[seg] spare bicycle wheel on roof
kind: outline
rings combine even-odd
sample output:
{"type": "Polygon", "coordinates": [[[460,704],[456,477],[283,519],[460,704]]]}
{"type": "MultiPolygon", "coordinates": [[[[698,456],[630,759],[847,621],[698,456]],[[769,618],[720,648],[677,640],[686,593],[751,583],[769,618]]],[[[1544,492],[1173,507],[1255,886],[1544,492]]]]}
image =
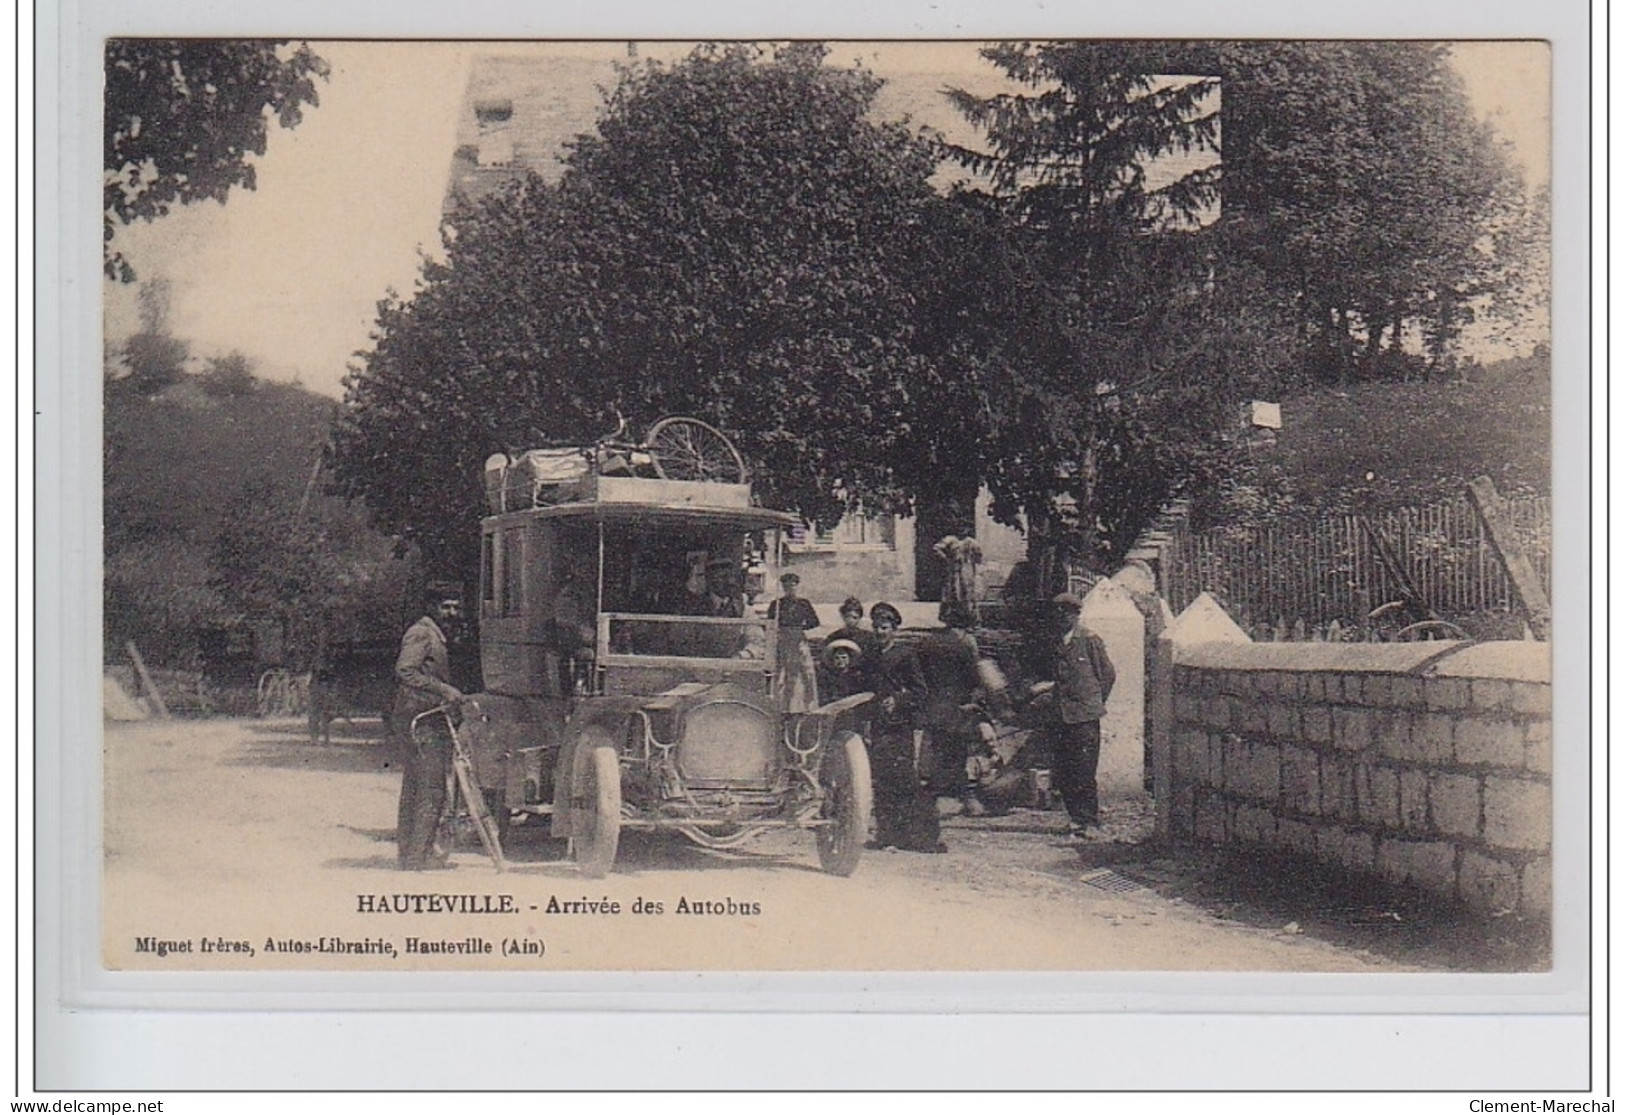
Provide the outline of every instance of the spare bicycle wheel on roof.
{"type": "Polygon", "coordinates": [[[706,422],[686,417],[671,417],[659,421],[650,428],[645,439],[645,447],[652,457],[655,471],[662,479],[738,483],[747,483],[747,472],[743,458],[727,437],[706,422]]]}

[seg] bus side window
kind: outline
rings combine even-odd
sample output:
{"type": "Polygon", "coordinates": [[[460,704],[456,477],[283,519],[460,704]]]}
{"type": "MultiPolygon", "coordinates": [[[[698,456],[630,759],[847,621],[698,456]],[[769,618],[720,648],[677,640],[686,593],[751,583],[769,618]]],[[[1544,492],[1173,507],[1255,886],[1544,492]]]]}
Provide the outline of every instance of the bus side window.
{"type": "Polygon", "coordinates": [[[500,614],[507,616],[517,615],[522,612],[524,600],[523,582],[524,562],[524,529],[520,526],[501,532],[502,551],[501,566],[502,589],[500,599],[500,614]]]}
{"type": "Polygon", "coordinates": [[[486,532],[482,537],[481,570],[481,615],[485,616],[498,614],[495,557],[496,550],[493,532],[486,532]]]}

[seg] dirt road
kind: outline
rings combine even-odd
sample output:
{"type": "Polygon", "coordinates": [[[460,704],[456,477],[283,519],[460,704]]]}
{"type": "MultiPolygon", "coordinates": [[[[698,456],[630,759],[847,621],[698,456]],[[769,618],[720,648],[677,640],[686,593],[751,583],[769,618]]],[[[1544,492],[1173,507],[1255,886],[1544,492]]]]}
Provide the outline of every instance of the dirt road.
{"type": "MultiPolygon", "coordinates": [[[[616,871],[603,881],[582,879],[556,843],[519,828],[510,842],[513,869],[499,876],[476,849],[458,853],[452,871],[405,875],[395,869],[393,834],[398,780],[376,735],[337,732],[330,746],[309,745],[300,724],[214,720],[108,724],[105,735],[104,960],[118,969],[373,970],[437,969],[636,970],[911,969],[1396,971],[1399,964],[1282,928],[1239,924],[1096,867],[1062,834],[1059,813],[1024,812],[997,819],[947,821],[948,854],[867,853],[853,878],[821,874],[810,833],[775,834],[734,853],[705,852],[680,839],[627,834],[616,871]]],[[[1107,802],[1107,821],[1127,832],[1145,801],[1107,802]]]]}

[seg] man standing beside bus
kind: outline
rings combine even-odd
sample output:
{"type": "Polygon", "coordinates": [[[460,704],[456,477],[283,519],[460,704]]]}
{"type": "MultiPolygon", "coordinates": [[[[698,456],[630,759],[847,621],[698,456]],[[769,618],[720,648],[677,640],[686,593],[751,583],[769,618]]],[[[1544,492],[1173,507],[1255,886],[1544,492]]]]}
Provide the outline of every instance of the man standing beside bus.
{"type": "Polygon", "coordinates": [[[1048,727],[1053,754],[1054,781],[1070,817],[1072,836],[1087,839],[1090,830],[1099,827],[1099,800],[1097,776],[1101,744],[1101,719],[1116,676],[1102,639],[1081,624],[1082,600],[1070,593],[1062,593],[1053,600],[1059,639],[1054,656],[1054,702],[1048,727]]]}
{"type": "Polygon", "coordinates": [[[448,721],[442,716],[426,716],[415,733],[411,725],[416,716],[442,705],[457,705],[465,696],[451,681],[446,629],[460,624],[462,605],[460,591],[455,585],[434,582],[424,592],[422,615],[405,631],[395,669],[398,687],[392,712],[391,727],[403,772],[397,827],[398,860],[402,870],[420,871],[450,867],[448,855],[435,849],[434,842],[444,808],[452,754],[448,721]]]}

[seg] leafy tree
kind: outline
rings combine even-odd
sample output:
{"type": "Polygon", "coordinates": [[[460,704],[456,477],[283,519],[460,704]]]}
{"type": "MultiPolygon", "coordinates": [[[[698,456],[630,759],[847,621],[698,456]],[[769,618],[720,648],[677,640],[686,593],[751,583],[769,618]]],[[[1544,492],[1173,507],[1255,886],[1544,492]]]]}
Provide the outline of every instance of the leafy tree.
{"type": "Polygon", "coordinates": [[[209,585],[235,620],[274,624],[281,631],[288,663],[309,667],[318,661],[331,638],[391,637],[398,632],[403,591],[411,574],[410,567],[393,560],[388,543],[368,529],[361,514],[341,500],[293,501],[281,483],[262,478],[248,481],[225,508],[209,554],[209,585]]]}
{"type": "Polygon", "coordinates": [[[121,382],[125,388],[143,394],[155,394],[179,381],[184,372],[184,365],[189,356],[189,344],[166,333],[141,332],[130,336],[125,343],[123,353],[128,372],[121,382]]]}
{"type": "Polygon", "coordinates": [[[200,378],[204,392],[215,397],[228,397],[248,394],[255,390],[258,382],[254,372],[254,362],[240,351],[234,350],[224,355],[209,358],[205,369],[200,378]]]}
{"type": "Polygon", "coordinates": [[[318,104],[315,79],[327,77],[329,66],[304,43],[290,49],[285,42],[262,40],[109,39],[105,51],[104,174],[104,269],[108,277],[132,282],[135,271],[111,245],[118,225],[165,216],[173,206],[208,198],[223,202],[233,186],[255,187],[255,169],[250,157],[265,154],[269,113],[286,129],[300,123],[303,106],[318,104]]]}
{"type": "Polygon", "coordinates": [[[170,286],[166,279],[152,279],[141,287],[138,299],[142,328],[127,338],[120,350],[121,361],[114,369],[119,373],[112,381],[122,389],[146,396],[154,395],[177,382],[183,375],[191,352],[188,343],[171,335],[169,322],[170,304],[170,286]]]}
{"type": "Polygon", "coordinates": [[[624,68],[595,132],[575,139],[556,189],[532,179],[515,191],[452,217],[445,265],[428,263],[414,297],[381,303],[374,346],[348,381],[346,406],[335,434],[333,465],[343,490],[367,499],[381,525],[425,546],[433,561],[462,566],[476,537],[480,462],[490,451],[547,442],[578,442],[612,428],[617,408],[639,428],[664,413],[694,413],[726,429],[751,461],[764,499],[822,519],[858,499],[873,509],[906,506],[909,431],[929,396],[913,338],[919,325],[914,286],[929,212],[941,202],[927,182],[936,162],[934,146],[899,125],[876,125],[867,118],[880,82],[866,71],[823,66],[821,49],[804,44],[768,56],[752,47],[702,48],[677,65],[643,64],[624,68]]]}
{"type": "Polygon", "coordinates": [[[1195,318],[1207,312],[1211,272],[1202,224],[1218,198],[1215,159],[1156,181],[1152,169],[1174,155],[1217,151],[1218,121],[1214,77],[1157,77],[1168,72],[1155,44],[1121,42],[995,44],[982,53],[1025,90],[985,98],[954,89],[949,97],[985,134],[986,150],[954,146],[952,156],[990,183],[985,194],[958,198],[966,211],[981,214],[984,232],[971,255],[961,256],[953,297],[976,291],[961,311],[942,319],[956,323],[941,361],[977,392],[994,514],[1007,521],[1025,520],[1042,592],[1060,580],[1060,559],[1070,555],[1095,563],[1122,553],[1164,500],[1198,472],[1214,429],[1209,393],[1188,337],[1195,318]]]}
{"type": "Polygon", "coordinates": [[[1421,334],[1429,370],[1447,364],[1460,329],[1481,309],[1513,305],[1525,271],[1538,273],[1538,221],[1525,218],[1521,184],[1490,130],[1476,121],[1444,46],[1423,43],[1067,42],[991,46],[983,55],[1027,89],[991,98],[952,92],[956,105],[986,133],[986,150],[955,148],[952,154],[989,184],[982,210],[1008,225],[979,241],[958,273],[956,298],[975,291],[965,311],[942,318],[965,327],[932,339],[984,397],[979,441],[999,515],[1027,520],[1042,560],[1052,546],[1097,559],[1118,555],[1167,496],[1225,472],[1232,402],[1289,389],[1309,375],[1395,377],[1410,374],[1402,339],[1421,334]],[[1219,152],[1218,115],[1222,84],[1223,160],[1183,174],[1168,173],[1177,155],[1219,152]]]}
{"type": "Polygon", "coordinates": [[[151,536],[110,540],[105,555],[103,579],[104,652],[109,661],[124,661],[125,642],[134,640],[149,664],[194,669],[197,663],[196,635],[199,629],[225,623],[232,613],[212,583],[207,551],[181,536],[151,536]]]}
{"type": "Polygon", "coordinates": [[[1490,127],[1477,121],[1445,44],[1381,42],[1236,42],[1182,45],[1179,49],[1194,66],[1222,76],[1224,105],[1224,261],[1265,275],[1281,299],[1298,305],[1295,343],[1309,369],[1322,378],[1389,377],[1408,374],[1401,341],[1408,330],[1421,330],[1429,371],[1448,362],[1461,329],[1481,310],[1504,311],[1533,255],[1542,254],[1527,216],[1522,181],[1490,127]]]}
{"type": "MultiPolygon", "coordinates": [[[[393,541],[369,529],[362,508],[318,494],[312,474],[314,453],[327,439],[336,403],[288,384],[259,382],[251,392],[199,399],[190,393],[145,394],[119,389],[105,393],[103,450],[104,628],[110,655],[121,657],[125,639],[135,639],[150,664],[195,668],[199,631],[278,617],[244,609],[252,595],[236,591],[228,603],[215,559],[217,539],[238,514],[269,524],[257,529],[260,541],[233,547],[240,559],[284,562],[284,547],[314,537],[321,593],[298,601],[299,623],[340,639],[392,639],[400,635],[401,598],[414,575],[410,564],[393,559],[393,541]]],[[[312,583],[296,568],[295,585],[312,583]]]]}

